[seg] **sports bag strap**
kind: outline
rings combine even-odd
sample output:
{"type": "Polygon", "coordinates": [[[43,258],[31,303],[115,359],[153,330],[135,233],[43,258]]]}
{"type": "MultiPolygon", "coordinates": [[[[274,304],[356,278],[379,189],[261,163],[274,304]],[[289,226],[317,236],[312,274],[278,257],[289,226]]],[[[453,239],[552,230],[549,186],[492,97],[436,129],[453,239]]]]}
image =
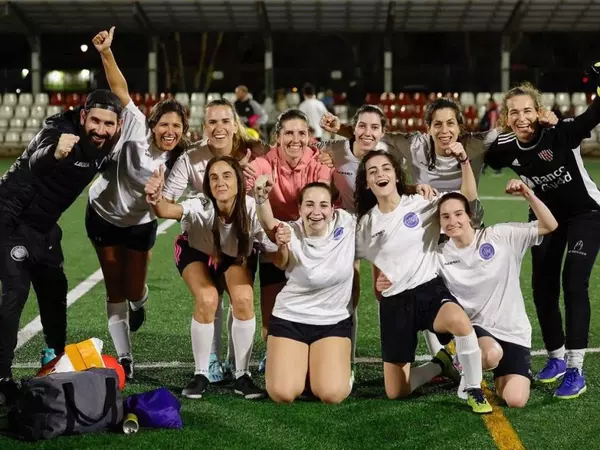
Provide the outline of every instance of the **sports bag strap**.
{"type": "Polygon", "coordinates": [[[89,426],[105,418],[111,408],[113,411],[113,423],[116,422],[117,407],[116,402],[116,382],[114,378],[105,378],[106,394],[102,414],[98,419],[93,419],[81,412],[75,403],[74,387],[72,383],[64,383],[63,388],[65,392],[65,398],[68,406],[67,411],[67,426],[66,431],[71,432],[74,430],[75,420],[85,426],[89,426]]]}

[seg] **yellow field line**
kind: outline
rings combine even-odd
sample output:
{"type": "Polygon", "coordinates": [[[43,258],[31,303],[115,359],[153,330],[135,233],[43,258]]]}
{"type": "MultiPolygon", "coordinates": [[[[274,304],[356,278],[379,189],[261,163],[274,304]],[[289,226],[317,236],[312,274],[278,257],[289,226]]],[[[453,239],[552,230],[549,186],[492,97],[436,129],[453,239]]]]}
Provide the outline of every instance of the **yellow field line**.
{"type": "Polygon", "coordinates": [[[495,443],[499,450],[524,450],[525,448],[518,435],[504,414],[502,409],[498,404],[497,397],[490,389],[485,381],[481,384],[485,394],[489,402],[494,408],[492,413],[483,415],[483,419],[486,426],[495,443]]]}

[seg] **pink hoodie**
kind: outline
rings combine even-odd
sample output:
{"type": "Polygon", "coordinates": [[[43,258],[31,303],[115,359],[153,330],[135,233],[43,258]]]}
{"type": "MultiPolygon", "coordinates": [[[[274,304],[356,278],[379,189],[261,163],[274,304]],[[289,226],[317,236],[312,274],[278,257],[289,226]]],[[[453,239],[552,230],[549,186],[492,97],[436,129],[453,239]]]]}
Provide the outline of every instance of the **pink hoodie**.
{"type": "MultiPolygon", "coordinates": [[[[331,169],[318,161],[319,150],[310,148],[305,151],[302,158],[296,167],[292,169],[282,156],[282,151],[277,147],[273,147],[266,155],[254,159],[250,164],[259,176],[265,174],[271,174],[274,182],[273,188],[269,196],[269,200],[275,217],[280,220],[287,221],[297,220],[299,216],[298,211],[298,196],[302,188],[309,183],[319,181],[329,182],[331,175],[331,169]]],[[[255,179],[246,178],[248,192],[253,189],[255,179]]]]}

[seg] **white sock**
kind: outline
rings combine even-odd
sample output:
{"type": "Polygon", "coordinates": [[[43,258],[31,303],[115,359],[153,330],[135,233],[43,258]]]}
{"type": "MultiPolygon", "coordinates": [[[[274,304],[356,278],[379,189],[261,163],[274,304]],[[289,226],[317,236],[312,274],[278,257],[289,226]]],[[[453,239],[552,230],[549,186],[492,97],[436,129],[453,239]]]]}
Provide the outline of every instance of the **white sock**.
{"type": "Polygon", "coordinates": [[[234,317],[233,316],[233,308],[230,302],[228,309],[227,324],[227,337],[228,341],[227,342],[228,346],[227,357],[227,361],[231,363],[235,362],[235,350],[233,341],[232,336],[232,329],[234,317]]]}
{"type": "Polygon", "coordinates": [[[412,367],[410,371],[410,381],[411,393],[429,381],[434,377],[442,373],[442,369],[440,365],[432,362],[428,362],[418,367],[412,367]]]}
{"type": "Polygon", "coordinates": [[[108,320],[108,328],[118,357],[127,357],[131,358],[132,349],[130,337],[130,332],[128,320],[128,306],[126,301],[118,303],[106,302],[106,308],[108,320]]]}
{"type": "Polygon", "coordinates": [[[356,352],[357,342],[357,327],[358,317],[357,308],[355,308],[352,317],[353,322],[351,330],[351,364],[355,363],[356,352]]]}
{"type": "Polygon", "coordinates": [[[456,350],[463,372],[465,379],[465,389],[476,388],[481,388],[482,379],[483,375],[482,372],[481,353],[475,331],[472,331],[468,336],[455,336],[456,350]]]}
{"type": "Polygon", "coordinates": [[[235,351],[235,377],[236,379],[247,373],[248,373],[254,338],[254,336],[256,329],[256,322],[255,317],[248,320],[238,320],[234,316],[231,333],[231,338],[235,351]]]}
{"type": "Polygon", "coordinates": [[[438,339],[436,334],[431,332],[427,330],[424,330],[423,333],[427,346],[431,356],[435,356],[438,352],[444,348],[438,339]]]}
{"type": "Polygon", "coordinates": [[[223,295],[219,296],[218,305],[215,315],[214,326],[214,333],[211,348],[211,354],[216,354],[218,360],[221,360],[222,333],[223,319],[223,295]]]}
{"type": "Polygon", "coordinates": [[[558,349],[552,351],[548,351],[548,357],[551,358],[560,359],[564,359],[566,350],[564,345],[558,349]]]}
{"type": "Polygon", "coordinates": [[[147,285],[145,285],[145,290],[142,299],[135,301],[130,301],[131,309],[134,311],[136,311],[143,307],[146,302],[147,302],[149,293],[149,289],[147,285]]]}
{"type": "Polygon", "coordinates": [[[201,374],[207,376],[209,367],[210,349],[214,331],[214,323],[203,324],[198,322],[192,317],[191,326],[191,332],[192,348],[195,365],[195,374],[201,374]]]}
{"type": "Polygon", "coordinates": [[[580,349],[574,350],[568,349],[570,350],[566,350],[567,358],[567,368],[577,368],[581,372],[583,368],[583,365],[585,353],[585,349],[580,349]]]}

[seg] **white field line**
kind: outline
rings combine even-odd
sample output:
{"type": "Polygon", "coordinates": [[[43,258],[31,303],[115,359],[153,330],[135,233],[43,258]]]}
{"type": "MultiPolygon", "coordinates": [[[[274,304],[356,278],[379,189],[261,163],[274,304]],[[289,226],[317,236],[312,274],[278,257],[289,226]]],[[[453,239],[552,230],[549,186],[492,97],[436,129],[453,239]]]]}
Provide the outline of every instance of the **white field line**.
{"type": "MultiPolygon", "coordinates": [[[[85,280],[78,285],[67,294],[67,308],[69,307],[86,294],[101,281],[103,280],[103,277],[101,269],[99,269],[91,275],[85,280]]],[[[19,331],[17,345],[15,350],[18,350],[42,330],[42,326],[40,317],[39,315],[30,322],[19,331]]],[[[160,224],[157,230],[157,234],[165,234],[167,229],[175,223],[175,220],[166,220],[160,224]]]]}
{"type": "MultiPolygon", "coordinates": [[[[138,369],[153,369],[176,368],[194,368],[194,362],[168,361],[160,361],[158,362],[136,363],[135,367],[138,369]]],[[[34,362],[16,363],[12,367],[16,369],[36,369],[40,367],[39,361],[34,362]]],[[[357,364],[374,364],[381,363],[381,359],[372,357],[360,357],[355,359],[357,364]]],[[[416,355],[416,362],[423,362],[430,361],[432,357],[429,355],[416,355]]],[[[547,354],[545,350],[538,350],[530,352],[532,356],[535,357],[545,356],[547,354]]],[[[600,353],[600,348],[587,348],[585,353],[600,353]]],[[[251,366],[258,366],[261,360],[255,360],[251,362],[251,366]]]]}

